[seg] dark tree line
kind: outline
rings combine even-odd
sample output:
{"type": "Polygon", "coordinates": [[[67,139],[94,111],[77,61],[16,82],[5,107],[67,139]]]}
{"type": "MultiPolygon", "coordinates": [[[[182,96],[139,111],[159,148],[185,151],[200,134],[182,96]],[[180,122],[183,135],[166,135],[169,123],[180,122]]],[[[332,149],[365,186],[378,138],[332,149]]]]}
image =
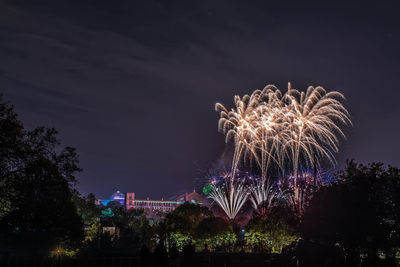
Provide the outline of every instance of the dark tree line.
{"type": "Polygon", "coordinates": [[[10,253],[22,252],[26,255],[46,255],[50,249],[60,244],[66,246],[75,244],[81,241],[83,236],[82,218],[77,214],[75,206],[72,200],[72,186],[76,183],[75,175],[80,169],[78,165],[78,156],[74,148],[61,146],[55,129],[41,127],[30,130],[26,130],[10,104],[4,102],[0,96],[0,242],[1,250],[10,253]]]}
{"type": "Polygon", "coordinates": [[[374,163],[367,165],[357,164],[353,161],[349,161],[346,168],[338,173],[338,182],[332,186],[323,188],[315,194],[307,210],[300,227],[304,239],[333,248],[339,249],[348,266],[358,266],[361,262],[369,266],[381,266],[385,264],[394,264],[394,259],[399,252],[400,244],[400,170],[390,166],[386,168],[380,163],[374,163]]]}

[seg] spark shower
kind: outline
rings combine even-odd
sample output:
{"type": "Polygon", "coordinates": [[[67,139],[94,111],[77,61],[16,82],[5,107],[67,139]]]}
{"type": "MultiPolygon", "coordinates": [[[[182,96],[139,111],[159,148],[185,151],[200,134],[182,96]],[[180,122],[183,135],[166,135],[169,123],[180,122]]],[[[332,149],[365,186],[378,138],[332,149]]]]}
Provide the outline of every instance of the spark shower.
{"type": "Polygon", "coordinates": [[[218,124],[218,130],[226,136],[226,144],[233,140],[234,150],[230,173],[224,184],[213,185],[213,192],[210,196],[224,211],[231,220],[235,217],[249,196],[255,208],[265,202],[271,204],[271,196],[285,196],[280,188],[272,187],[270,181],[272,175],[283,177],[290,184],[292,195],[286,198],[298,209],[302,209],[303,200],[299,196],[304,196],[304,192],[298,182],[302,170],[308,168],[319,169],[323,160],[327,160],[333,165],[337,164],[333,154],[338,152],[339,136],[345,137],[341,126],[351,125],[350,115],[343,105],[344,96],[337,91],[328,92],[321,86],[314,87],[310,86],[303,92],[293,89],[289,82],[287,92],[283,94],[275,85],[268,85],[262,90],[256,90],[250,95],[234,96],[235,107],[229,110],[224,105],[217,103],[214,109],[221,114],[218,124]],[[245,186],[235,178],[239,169],[249,168],[251,172],[253,165],[257,167],[261,177],[256,183],[252,182],[245,186]]]}

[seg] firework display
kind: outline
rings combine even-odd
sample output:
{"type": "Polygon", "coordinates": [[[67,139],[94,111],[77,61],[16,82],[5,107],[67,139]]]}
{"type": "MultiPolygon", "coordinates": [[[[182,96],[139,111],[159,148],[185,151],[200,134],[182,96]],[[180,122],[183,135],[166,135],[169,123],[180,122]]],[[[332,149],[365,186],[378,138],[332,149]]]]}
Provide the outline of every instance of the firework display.
{"type": "MultiPolygon", "coordinates": [[[[256,183],[250,183],[246,188],[255,209],[260,213],[267,212],[275,199],[285,198],[299,209],[303,209],[305,196],[310,194],[299,184],[299,180],[305,181],[303,170],[310,168],[315,169],[320,168],[321,160],[328,160],[333,166],[336,162],[334,156],[338,151],[339,136],[345,137],[341,125],[351,125],[349,113],[343,105],[344,96],[337,91],[327,92],[322,86],[315,87],[309,86],[305,93],[292,88],[289,82],[287,92],[283,94],[275,85],[268,85],[262,90],[255,90],[251,95],[235,96],[234,101],[235,107],[230,110],[220,103],[216,103],[215,110],[221,114],[218,124],[218,130],[226,136],[226,143],[233,141],[234,149],[230,173],[230,181],[229,190],[225,189],[224,194],[218,185],[214,185],[209,196],[213,199],[222,207],[229,217],[238,214],[232,211],[233,201],[236,196],[230,196],[230,191],[235,192],[235,178],[239,168],[245,168],[255,163],[261,176],[256,183]],[[284,179],[291,195],[284,198],[285,193],[271,181],[271,176],[280,177],[278,180],[284,179]],[[221,196],[225,196],[225,200],[221,201],[221,196]],[[260,208],[262,202],[264,207],[260,208]]],[[[244,184],[239,184],[240,190],[245,188],[244,184]]]]}
{"type": "Polygon", "coordinates": [[[278,185],[274,185],[269,179],[265,183],[263,179],[260,180],[256,180],[255,183],[249,186],[250,196],[250,200],[256,212],[263,216],[266,216],[277,201],[284,200],[286,199],[286,190],[282,190],[278,185]]]}
{"type": "Polygon", "coordinates": [[[222,184],[216,185],[212,185],[212,189],[209,197],[213,199],[223,210],[229,219],[234,219],[244,204],[247,200],[249,193],[248,189],[243,183],[239,182],[235,182],[231,180],[232,181],[226,181],[222,184]]]}
{"type": "Polygon", "coordinates": [[[291,172],[297,177],[300,160],[308,166],[318,166],[320,158],[327,158],[330,162],[335,163],[333,153],[338,151],[338,135],[345,136],[339,125],[342,124],[346,125],[351,124],[349,114],[340,101],[345,98],[340,92],[328,92],[322,87],[309,87],[305,93],[291,88],[289,83],[287,94],[282,94],[274,85],[268,85],[262,90],[256,90],[250,96],[246,95],[242,98],[234,96],[235,108],[229,110],[219,103],[216,104],[216,109],[220,114],[218,125],[220,131],[226,135],[226,142],[233,140],[235,149],[232,164],[232,173],[236,172],[240,160],[243,156],[251,154],[261,169],[262,177],[266,176],[271,161],[278,165],[281,171],[287,171],[285,162],[292,162],[291,172]]]}

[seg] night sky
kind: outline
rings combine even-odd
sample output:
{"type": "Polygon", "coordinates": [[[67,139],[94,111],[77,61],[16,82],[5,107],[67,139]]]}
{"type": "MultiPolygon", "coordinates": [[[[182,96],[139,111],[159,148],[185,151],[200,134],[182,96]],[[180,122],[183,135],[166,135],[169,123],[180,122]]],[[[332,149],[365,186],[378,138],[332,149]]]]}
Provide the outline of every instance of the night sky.
{"type": "Polygon", "coordinates": [[[213,110],[216,101],[232,107],[234,94],[244,95],[271,82],[284,91],[290,81],[295,89],[305,90],[308,85],[323,85],[326,89],[341,91],[347,98],[345,104],[351,114],[354,126],[346,131],[348,139],[340,143],[339,168],[349,157],[365,163],[375,160],[400,167],[399,117],[400,113],[400,10],[397,6],[369,5],[306,5],[300,1],[295,5],[278,6],[267,1],[184,1],[84,0],[8,1],[0,0],[0,92],[11,102],[28,129],[41,125],[58,128],[62,143],[77,148],[84,171],[78,175],[78,189],[84,194],[91,192],[104,199],[116,190],[133,191],[140,197],[162,198],[193,189],[196,180],[224,151],[224,136],[217,132],[218,114],[213,110]]]}

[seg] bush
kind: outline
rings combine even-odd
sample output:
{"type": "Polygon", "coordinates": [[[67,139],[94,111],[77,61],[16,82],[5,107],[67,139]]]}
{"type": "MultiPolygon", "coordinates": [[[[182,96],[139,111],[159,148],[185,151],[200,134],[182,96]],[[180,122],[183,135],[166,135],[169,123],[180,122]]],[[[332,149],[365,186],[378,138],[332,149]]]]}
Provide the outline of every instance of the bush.
{"type": "Polygon", "coordinates": [[[282,249],[297,240],[298,236],[295,234],[293,229],[284,221],[280,220],[268,220],[260,217],[256,217],[250,221],[247,227],[247,231],[245,234],[245,241],[246,245],[252,252],[256,252],[261,253],[261,252],[272,253],[281,253],[282,249]]]}

